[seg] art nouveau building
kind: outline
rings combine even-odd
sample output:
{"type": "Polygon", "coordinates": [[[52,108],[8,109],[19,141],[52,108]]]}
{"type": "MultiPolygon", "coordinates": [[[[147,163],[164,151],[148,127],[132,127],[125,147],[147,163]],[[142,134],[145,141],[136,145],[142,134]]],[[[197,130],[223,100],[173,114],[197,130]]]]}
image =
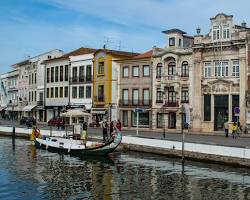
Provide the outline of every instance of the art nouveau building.
{"type": "Polygon", "coordinates": [[[192,80],[192,51],[193,37],[186,35],[185,32],[178,29],[172,29],[162,32],[166,34],[167,42],[167,46],[163,49],[155,48],[153,52],[152,63],[153,67],[152,68],[152,129],[169,130],[175,131],[181,129],[181,108],[182,104],[187,103],[192,107],[192,103],[191,99],[192,89],[193,88],[190,80],[192,80]]]}
{"type": "Polygon", "coordinates": [[[193,99],[192,122],[192,131],[200,131],[209,132],[223,130],[223,123],[227,121],[231,122],[239,120],[245,126],[247,112],[245,96],[247,89],[247,77],[249,73],[248,61],[249,55],[249,43],[250,29],[246,27],[246,23],[242,23],[241,25],[236,25],[233,20],[233,16],[221,13],[210,19],[211,23],[210,33],[204,35],[200,34],[200,29],[197,29],[197,34],[194,38],[193,53],[193,84],[194,88],[192,95],[193,99]],[[234,111],[236,107],[240,107],[240,113],[234,111]]]}

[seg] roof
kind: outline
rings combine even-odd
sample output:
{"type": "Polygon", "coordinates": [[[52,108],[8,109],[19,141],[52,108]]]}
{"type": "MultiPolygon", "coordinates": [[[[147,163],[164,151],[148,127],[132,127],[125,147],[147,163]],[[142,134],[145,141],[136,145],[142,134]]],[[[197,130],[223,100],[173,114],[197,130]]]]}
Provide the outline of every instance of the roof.
{"type": "Polygon", "coordinates": [[[95,54],[100,51],[105,51],[103,52],[118,56],[132,57],[138,55],[138,53],[131,52],[121,51],[114,50],[104,49],[98,49],[95,53],[95,54]]]}
{"type": "Polygon", "coordinates": [[[12,67],[16,67],[26,65],[31,63],[30,60],[27,59],[27,60],[22,61],[18,63],[12,65],[12,67]]]}
{"type": "Polygon", "coordinates": [[[81,47],[81,48],[75,50],[61,56],[56,58],[46,60],[42,63],[45,63],[58,60],[68,60],[70,56],[75,56],[87,54],[93,53],[97,50],[96,49],[88,48],[81,47]]]}
{"type": "Polygon", "coordinates": [[[187,33],[179,29],[175,28],[173,29],[171,29],[163,31],[161,32],[166,34],[175,33],[185,34],[187,33]]]}
{"type": "Polygon", "coordinates": [[[212,20],[216,19],[219,15],[222,15],[226,18],[230,18],[228,17],[232,18],[234,16],[232,15],[227,15],[224,13],[218,13],[215,17],[211,17],[210,20],[212,20]]]}
{"type": "Polygon", "coordinates": [[[147,58],[151,58],[153,53],[153,50],[149,50],[149,51],[143,53],[135,56],[132,58],[136,59],[147,58]]]}

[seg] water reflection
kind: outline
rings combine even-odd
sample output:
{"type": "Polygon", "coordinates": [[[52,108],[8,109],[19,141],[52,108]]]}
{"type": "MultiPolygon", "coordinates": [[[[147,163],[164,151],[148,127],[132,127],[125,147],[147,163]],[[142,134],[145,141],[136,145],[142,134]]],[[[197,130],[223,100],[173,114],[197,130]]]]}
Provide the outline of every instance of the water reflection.
{"type": "Polygon", "coordinates": [[[180,160],[147,154],[135,153],[124,154],[116,153],[107,158],[89,157],[85,157],[80,159],[55,153],[50,153],[42,150],[38,150],[32,145],[28,141],[16,139],[15,145],[15,149],[12,148],[11,139],[7,138],[0,138],[0,199],[107,199],[167,199],[250,199],[250,173],[248,169],[242,168],[233,168],[219,165],[206,164],[197,162],[185,162],[185,169],[180,160]]]}

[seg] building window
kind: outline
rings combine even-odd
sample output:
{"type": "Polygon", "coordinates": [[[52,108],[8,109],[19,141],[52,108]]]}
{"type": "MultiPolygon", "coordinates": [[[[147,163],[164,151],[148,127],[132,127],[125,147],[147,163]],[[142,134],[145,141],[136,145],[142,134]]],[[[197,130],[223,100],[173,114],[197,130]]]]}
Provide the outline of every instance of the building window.
{"type": "Polygon", "coordinates": [[[163,126],[164,114],[162,113],[157,113],[157,128],[163,128],[163,126]]]}
{"type": "Polygon", "coordinates": [[[68,75],[69,77],[68,70],[69,70],[68,65],[65,65],[65,79],[64,77],[65,81],[68,81],[68,75]]]}
{"type": "Polygon", "coordinates": [[[122,111],[122,119],[123,121],[122,122],[124,127],[127,127],[128,125],[128,111],[122,111]]]}
{"type": "Polygon", "coordinates": [[[213,40],[219,40],[220,38],[220,26],[213,26],[213,40]]]}
{"type": "Polygon", "coordinates": [[[133,89],[132,91],[132,95],[133,103],[132,101],[133,105],[138,105],[139,103],[139,90],[137,89],[133,89]]]}
{"type": "Polygon", "coordinates": [[[63,66],[60,66],[60,82],[64,81],[63,80],[63,66]]]}
{"type": "MultiPolygon", "coordinates": [[[[150,121],[149,117],[149,113],[147,110],[146,112],[140,113],[138,113],[139,118],[138,121],[138,126],[141,127],[149,127],[149,121],[150,121]]],[[[132,126],[137,126],[137,113],[135,112],[130,113],[132,114],[132,126]]]]}
{"type": "MultiPolygon", "coordinates": [[[[29,73],[29,85],[31,85],[31,75],[29,73]]],[[[10,87],[10,84],[9,85],[10,87]]]]}
{"type": "Polygon", "coordinates": [[[122,104],[124,105],[128,105],[129,96],[129,92],[128,89],[123,89],[122,92],[122,102],[123,100],[122,104]]]}
{"type": "Polygon", "coordinates": [[[64,97],[67,98],[68,96],[68,86],[64,87],[64,97]]]}
{"type": "Polygon", "coordinates": [[[169,46],[175,46],[175,37],[171,37],[170,39],[169,37],[169,46]]]}
{"type": "Polygon", "coordinates": [[[47,94],[46,95],[48,99],[50,97],[49,93],[50,95],[49,91],[50,93],[49,88],[47,88],[47,94]]]}
{"type": "Polygon", "coordinates": [[[143,105],[149,105],[150,93],[149,89],[143,89],[143,105]]]}
{"type": "Polygon", "coordinates": [[[98,62],[98,73],[99,75],[103,75],[104,73],[104,61],[100,61],[102,62],[98,62]]]}
{"type": "Polygon", "coordinates": [[[161,90],[161,88],[157,88],[156,95],[156,103],[163,103],[163,94],[161,90]]]}
{"type": "Polygon", "coordinates": [[[36,91],[34,91],[34,100],[36,103],[37,99],[36,95],[37,95],[36,91]]]}
{"type": "Polygon", "coordinates": [[[232,68],[232,76],[237,77],[241,76],[240,75],[239,66],[239,60],[233,60],[233,61],[232,65],[233,63],[232,68]]]}
{"type": "Polygon", "coordinates": [[[51,82],[50,81],[50,68],[47,68],[47,83],[51,82]]]}
{"type": "Polygon", "coordinates": [[[79,86],[79,98],[84,98],[84,86],[79,86]]]}
{"type": "Polygon", "coordinates": [[[215,64],[215,76],[218,77],[223,77],[228,76],[228,61],[216,61],[215,64]]]}
{"type": "Polygon", "coordinates": [[[63,98],[63,87],[60,87],[60,92],[59,90],[60,96],[60,98],[63,98]]]}
{"type": "Polygon", "coordinates": [[[91,86],[86,86],[86,98],[91,98],[91,86]]]}
{"type": "Polygon", "coordinates": [[[29,92],[29,102],[31,102],[31,92],[29,92]]]}
{"type": "Polygon", "coordinates": [[[53,86],[50,90],[51,92],[50,97],[53,98],[54,98],[54,89],[53,86]]]}
{"type": "Polygon", "coordinates": [[[162,63],[158,63],[157,65],[156,72],[156,78],[161,78],[162,74],[162,63]]]}
{"type": "Polygon", "coordinates": [[[132,76],[135,77],[139,77],[139,66],[133,66],[132,69],[132,76]]]}
{"type": "Polygon", "coordinates": [[[77,98],[77,87],[72,87],[72,98],[77,98]]]}
{"type": "Polygon", "coordinates": [[[99,85],[98,88],[98,100],[99,102],[103,102],[104,100],[104,85],[99,85]]]}
{"type": "Polygon", "coordinates": [[[57,65],[55,68],[55,82],[59,82],[58,81],[59,76],[58,78],[59,75],[59,67],[57,65]]]}
{"type": "Polygon", "coordinates": [[[125,77],[129,77],[129,67],[128,66],[124,66],[122,69],[122,77],[125,78],[125,77]]]}
{"type": "Polygon", "coordinates": [[[143,68],[143,77],[149,77],[150,75],[150,69],[149,65],[144,65],[143,68]]]}
{"type": "Polygon", "coordinates": [[[211,62],[205,62],[204,65],[204,78],[208,78],[211,77],[211,62]]]}
{"type": "Polygon", "coordinates": [[[168,91],[168,102],[171,103],[176,103],[176,93],[177,92],[173,91],[173,89],[172,89],[168,91]]]}
{"type": "Polygon", "coordinates": [[[32,72],[31,76],[32,78],[32,82],[31,82],[33,85],[34,81],[34,74],[32,72]]]}
{"type": "Polygon", "coordinates": [[[168,75],[171,75],[172,76],[176,74],[176,67],[175,62],[170,62],[168,65],[168,75]]]}
{"type": "Polygon", "coordinates": [[[188,103],[189,101],[189,95],[188,88],[182,88],[181,95],[181,102],[184,103],[188,103]]]}
{"type": "Polygon", "coordinates": [[[230,37],[230,29],[229,24],[225,24],[224,26],[223,24],[223,39],[229,39],[230,37]]]}
{"type": "Polygon", "coordinates": [[[79,81],[82,82],[84,81],[84,66],[80,66],[79,69],[79,81]]]}
{"type": "Polygon", "coordinates": [[[189,77],[189,70],[188,61],[187,63],[186,61],[182,63],[181,72],[181,76],[184,77],[189,77]]]}
{"type": "Polygon", "coordinates": [[[87,65],[86,70],[86,81],[89,81],[87,82],[92,81],[92,65],[87,65]]]}
{"type": "Polygon", "coordinates": [[[77,67],[73,67],[72,70],[72,82],[77,82],[77,67]]]}
{"type": "Polygon", "coordinates": [[[211,121],[211,95],[204,95],[204,121],[211,121]]]}
{"type": "Polygon", "coordinates": [[[51,70],[51,80],[50,78],[51,82],[54,82],[54,67],[52,67],[51,70]]]}
{"type": "Polygon", "coordinates": [[[55,87],[55,98],[58,98],[58,87],[55,87]]]}

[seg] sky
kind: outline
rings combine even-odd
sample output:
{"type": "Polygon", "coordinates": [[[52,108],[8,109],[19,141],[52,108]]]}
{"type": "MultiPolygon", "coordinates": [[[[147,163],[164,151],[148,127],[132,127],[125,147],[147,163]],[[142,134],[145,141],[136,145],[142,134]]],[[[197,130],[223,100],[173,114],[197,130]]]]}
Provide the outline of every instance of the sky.
{"type": "Polygon", "coordinates": [[[178,28],[184,31],[189,35],[194,35],[198,26],[201,28],[202,34],[208,34],[210,27],[210,18],[221,12],[234,16],[234,23],[239,24],[243,21],[250,25],[250,0],[146,0],[1,0],[0,7],[0,73],[4,73],[11,70],[11,65],[42,53],[55,49],[62,49],[65,53],[81,47],[102,48],[105,43],[107,48],[126,51],[140,52],[144,52],[150,49],[154,46],[163,47],[166,45],[166,39],[162,31],[174,28],[178,28]]]}

